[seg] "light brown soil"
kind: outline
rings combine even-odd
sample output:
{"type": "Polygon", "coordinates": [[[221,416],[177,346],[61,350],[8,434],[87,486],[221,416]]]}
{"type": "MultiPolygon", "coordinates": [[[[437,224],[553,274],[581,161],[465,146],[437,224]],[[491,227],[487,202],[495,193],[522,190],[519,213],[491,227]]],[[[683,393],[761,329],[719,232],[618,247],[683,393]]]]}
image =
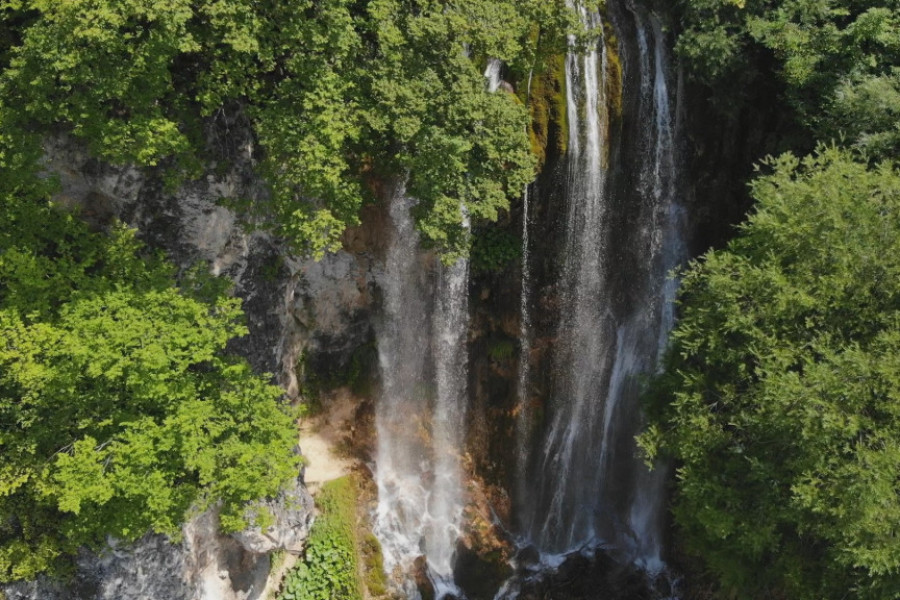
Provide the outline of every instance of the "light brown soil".
{"type": "Polygon", "coordinates": [[[330,394],[328,398],[323,399],[323,409],[318,414],[301,420],[299,432],[299,443],[302,453],[306,460],[305,483],[312,494],[316,493],[323,483],[349,474],[353,463],[352,459],[342,454],[342,449],[347,447],[347,437],[351,435],[356,407],[359,401],[345,388],[339,388],[330,394]]]}

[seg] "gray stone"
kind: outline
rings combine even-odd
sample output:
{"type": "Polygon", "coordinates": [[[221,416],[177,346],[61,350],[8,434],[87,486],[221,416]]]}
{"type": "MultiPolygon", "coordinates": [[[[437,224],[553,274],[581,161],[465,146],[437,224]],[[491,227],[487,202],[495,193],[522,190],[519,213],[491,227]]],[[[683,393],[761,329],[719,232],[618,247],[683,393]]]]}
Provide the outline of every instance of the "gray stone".
{"type": "Polygon", "coordinates": [[[282,550],[295,554],[302,553],[312,522],[314,507],[313,500],[303,483],[298,478],[297,485],[283,492],[276,499],[268,499],[253,503],[247,511],[250,515],[261,509],[267,510],[275,522],[264,530],[259,527],[252,527],[232,535],[247,551],[259,554],[282,550]]]}

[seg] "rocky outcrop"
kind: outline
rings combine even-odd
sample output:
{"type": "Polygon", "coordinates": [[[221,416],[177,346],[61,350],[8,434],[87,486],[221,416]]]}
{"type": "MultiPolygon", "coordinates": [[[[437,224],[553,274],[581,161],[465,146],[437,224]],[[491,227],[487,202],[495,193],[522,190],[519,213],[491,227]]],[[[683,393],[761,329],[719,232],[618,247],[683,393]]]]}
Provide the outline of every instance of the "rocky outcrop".
{"type": "MultiPolygon", "coordinates": [[[[152,250],[162,250],[181,272],[199,265],[233,281],[233,294],[241,299],[250,334],[230,343],[230,349],[247,358],[257,371],[270,373],[285,390],[288,401],[296,402],[316,392],[308,382],[317,382],[326,389],[332,381],[370,377],[375,364],[372,308],[377,300],[375,281],[379,275],[372,259],[380,244],[379,217],[374,208],[366,225],[348,231],[345,237],[346,250],[317,261],[295,257],[265,229],[246,227],[223,199],[264,202],[268,191],[256,172],[249,126],[238,113],[209,128],[210,162],[205,176],[170,187],[159,170],[110,165],[92,158],[83,144],[63,134],[45,140],[44,170],[60,182],[53,201],[78,213],[94,230],[104,230],[118,220],[136,228],[139,236],[152,250]]],[[[196,517],[184,526],[182,540],[175,544],[161,535],[148,535],[132,545],[113,542],[99,554],[85,552],[78,557],[76,574],[67,582],[42,579],[2,587],[10,600],[252,600],[260,597],[269,574],[269,553],[274,551],[301,552],[309,530],[314,505],[300,477],[295,487],[247,509],[268,508],[275,523],[266,529],[252,528],[234,535],[221,535],[215,511],[196,517]]]]}
{"type": "Polygon", "coordinates": [[[258,554],[262,554],[282,550],[298,555],[305,546],[305,541],[308,536],[314,508],[312,499],[302,481],[298,480],[297,484],[291,488],[282,492],[277,498],[262,500],[252,504],[248,509],[249,517],[261,512],[266,513],[275,521],[265,528],[255,526],[231,535],[247,551],[258,554]]]}
{"type": "Polygon", "coordinates": [[[269,509],[276,522],[264,531],[254,528],[231,535],[220,534],[218,512],[214,509],[197,516],[183,526],[181,542],[175,544],[163,535],[149,534],[133,544],[121,544],[113,539],[99,555],[85,551],[78,557],[76,574],[68,581],[56,581],[45,577],[31,582],[14,583],[3,588],[8,600],[259,600],[266,585],[270,568],[269,551],[280,550],[297,553],[301,551],[312,521],[312,500],[299,477],[293,486],[278,497],[261,503],[269,509]]]}

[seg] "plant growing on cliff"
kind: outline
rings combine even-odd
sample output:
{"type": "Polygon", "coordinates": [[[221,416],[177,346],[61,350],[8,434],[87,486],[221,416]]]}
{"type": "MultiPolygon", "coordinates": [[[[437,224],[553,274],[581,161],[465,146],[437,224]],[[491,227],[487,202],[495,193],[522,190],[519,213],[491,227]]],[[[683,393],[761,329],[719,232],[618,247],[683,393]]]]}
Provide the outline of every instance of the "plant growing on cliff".
{"type": "Polygon", "coordinates": [[[468,238],[461,223],[463,206],[472,218],[492,220],[534,175],[535,163],[526,131],[529,113],[513,94],[488,94],[478,65],[487,56],[503,59],[518,73],[526,72],[552,48],[564,50],[564,34],[574,18],[564,0],[469,0],[451,3],[433,0],[293,0],[289,2],[246,2],[242,0],[69,0],[7,0],[0,2],[3,19],[0,40],[0,125],[14,137],[34,139],[29,132],[66,130],[87,143],[96,156],[112,162],[164,167],[183,176],[197,175],[204,156],[206,129],[223,107],[240,106],[251,118],[253,133],[264,151],[257,155],[272,191],[269,200],[250,209],[270,216],[275,230],[300,250],[316,256],[339,247],[344,228],[357,222],[360,207],[386,179],[408,178],[407,190],[419,200],[416,219],[425,238],[450,258],[467,252],[468,238]]]}
{"type": "Polygon", "coordinates": [[[356,538],[356,509],[357,485],[351,475],[326,483],[316,497],[316,503],[320,513],[312,528],[303,560],[288,574],[283,584],[278,600],[358,600],[362,598],[358,569],[359,544],[356,538]]]}
{"type": "Polygon", "coordinates": [[[280,390],[252,372],[246,362],[224,352],[228,340],[245,334],[238,300],[225,297],[217,287],[193,277],[176,286],[171,265],[145,254],[132,231],[118,226],[108,235],[92,233],[75,217],[38,199],[7,193],[0,195],[0,455],[0,582],[28,578],[40,573],[63,570],[81,547],[100,548],[110,536],[130,542],[151,530],[177,538],[185,518],[221,500],[223,526],[230,531],[244,527],[245,502],[274,494],[299,472],[298,458],[291,452],[297,440],[292,417],[279,402],[280,390]]]}
{"type": "Polygon", "coordinates": [[[687,548],[701,557],[726,589],[744,598],[781,596],[805,599],[896,598],[900,590],[900,420],[900,175],[889,163],[872,169],[837,149],[827,148],[801,161],[788,154],[768,162],[773,174],[755,179],[750,189],[759,206],[726,249],[709,252],[684,272],[681,297],[682,317],[675,331],[665,374],[656,382],[648,409],[651,426],[640,440],[652,457],[661,452],[677,460],[677,492],[672,509],[687,548]]]}

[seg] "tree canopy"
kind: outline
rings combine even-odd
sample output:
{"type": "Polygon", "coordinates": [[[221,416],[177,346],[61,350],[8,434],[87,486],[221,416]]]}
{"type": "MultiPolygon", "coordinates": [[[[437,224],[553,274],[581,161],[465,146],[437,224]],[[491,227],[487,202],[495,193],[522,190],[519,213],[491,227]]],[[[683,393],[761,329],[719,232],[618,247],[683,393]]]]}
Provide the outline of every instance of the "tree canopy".
{"type": "Polygon", "coordinates": [[[359,208],[387,179],[408,178],[407,190],[419,200],[417,218],[425,238],[452,257],[468,251],[462,223],[463,208],[474,218],[493,220],[534,176],[536,160],[529,150],[527,109],[512,94],[486,92],[481,70],[487,56],[499,58],[522,75],[537,63],[540,45],[563,48],[564,34],[573,17],[563,0],[306,0],[246,2],[242,0],[69,0],[2,0],[3,33],[0,37],[0,122],[6,132],[40,143],[32,131],[44,133],[62,126],[86,141],[97,156],[114,162],[164,166],[187,177],[196,173],[203,158],[204,128],[223,109],[238,107],[249,115],[263,152],[260,166],[271,186],[271,201],[252,210],[271,214],[276,230],[300,250],[316,255],[338,248],[344,227],[357,223],[359,208]]]}
{"type": "Polygon", "coordinates": [[[757,207],[731,244],[692,263],[683,275],[680,321],[675,331],[665,374],[656,382],[648,409],[652,425],[640,440],[652,456],[662,452],[676,459],[678,486],[673,511],[688,550],[700,555],[726,588],[743,597],[848,598],[894,599],[900,592],[900,548],[896,530],[900,520],[900,250],[900,173],[888,162],[872,169],[832,146],[800,161],[788,154],[767,164],[773,171],[750,184],[757,207]]]}
{"type": "Polygon", "coordinates": [[[680,5],[682,30],[676,48],[693,76],[721,90],[726,103],[733,103],[741,93],[728,80],[748,81],[775,74],[785,86],[786,108],[792,109],[817,139],[838,139],[842,137],[875,159],[896,157],[900,151],[900,4],[895,0],[874,0],[863,2],[855,0],[688,0],[680,5]]]}
{"type": "Polygon", "coordinates": [[[44,202],[7,193],[0,197],[0,452],[4,458],[0,468],[0,582],[63,570],[81,546],[100,548],[110,535],[129,542],[152,530],[177,538],[189,511],[202,511],[221,499],[223,527],[232,530],[243,527],[246,502],[275,494],[299,472],[298,458],[292,453],[297,435],[290,412],[279,402],[281,392],[239,360],[224,353],[227,340],[247,333],[241,322],[240,301],[222,295],[222,286],[196,271],[176,286],[172,268],[158,258],[145,256],[132,231],[120,226],[108,235],[93,233],[76,217],[44,202]]]}

